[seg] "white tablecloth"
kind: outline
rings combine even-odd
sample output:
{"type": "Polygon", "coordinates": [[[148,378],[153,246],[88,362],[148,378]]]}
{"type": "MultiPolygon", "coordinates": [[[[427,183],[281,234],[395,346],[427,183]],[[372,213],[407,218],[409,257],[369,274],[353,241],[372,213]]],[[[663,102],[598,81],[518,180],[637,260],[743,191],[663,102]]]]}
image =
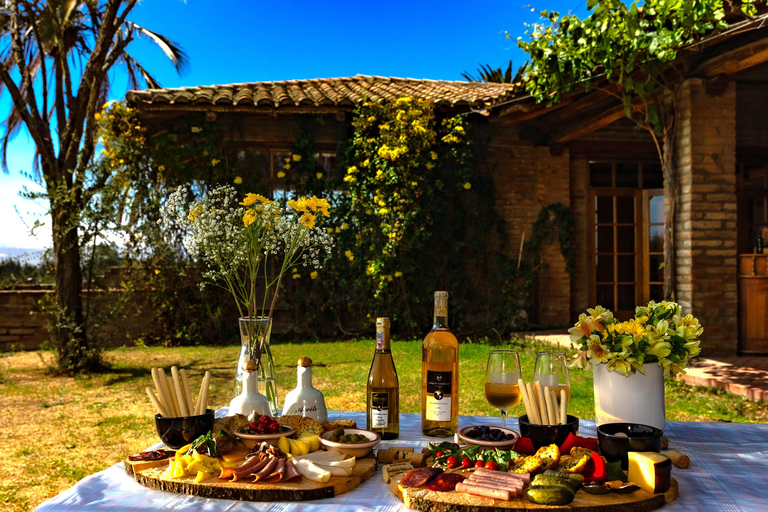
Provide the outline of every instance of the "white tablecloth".
{"type": "MultiPolygon", "coordinates": [[[[680,497],[662,508],[666,511],[768,511],[768,424],[756,424],[668,422],[665,432],[672,440],[674,448],[692,456],[692,466],[686,470],[673,467],[673,476],[679,483],[680,497]]],[[[245,511],[359,511],[407,511],[403,504],[390,492],[379,471],[368,480],[352,491],[333,498],[307,502],[281,502],[255,503],[202,498],[149,489],[141,486],[125,473],[120,463],[83,479],[70,489],[41,504],[35,511],[117,512],[186,510],[226,512],[245,511]]],[[[377,448],[386,448],[391,445],[412,446],[419,449],[442,439],[423,437],[420,428],[420,414],[401,414],[400,438],[393,441],[382,441],[377,448]]],[[[330,419],[353,419],[360,425],[365,426],[364,413],[360,412],[330,413],[330,419]]],[[[460,426],[498,422],[498,418],[461,416],[460,426]]],[[[594,422],[581,420],[580,435],[596,437],[594,422]]],[[[511,420],[511,428],[517,429],[517,418],[511,420]]],[[[224,415],[227,409],[220,409],[216,415],[224,415]]]]}

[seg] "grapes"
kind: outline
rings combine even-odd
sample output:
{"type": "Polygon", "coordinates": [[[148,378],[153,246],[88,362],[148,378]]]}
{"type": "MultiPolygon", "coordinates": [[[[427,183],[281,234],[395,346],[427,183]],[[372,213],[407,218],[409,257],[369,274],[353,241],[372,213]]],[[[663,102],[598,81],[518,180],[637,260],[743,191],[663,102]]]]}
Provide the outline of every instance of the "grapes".
{"type": "Polygon", "coordinates": [[[470,438],[484,441],[501,442],[514,439],[514,434],[507,434],[498,429],[493,429],[487,426],[476,426],[465,433],[466,436],[470,438]]]}

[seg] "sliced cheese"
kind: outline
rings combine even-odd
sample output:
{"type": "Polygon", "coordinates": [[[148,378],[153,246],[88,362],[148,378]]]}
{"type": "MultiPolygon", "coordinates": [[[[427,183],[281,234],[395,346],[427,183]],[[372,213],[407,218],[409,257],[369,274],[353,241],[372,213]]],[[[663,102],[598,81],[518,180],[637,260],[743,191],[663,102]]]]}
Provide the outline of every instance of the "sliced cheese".
{"type": "Polygon", "coordinates": [[[317,467],[323,470],[330,472],[332,476],[348,476],[352,474],[352,469],[343,467],[331,466],[324,465],[317,463],[317,467]]]}
{"type": "Polygon", "coordinates": [[[324,463],[336,461],[340,461],[344,459],[344,455],[339,452],[331,451],[323,452],[325,451],[317,451],[315,452],[301,456],[295,455],[291,458],[294,462],[305,459],[315,462],[322,462],[324,463]]]}
{"type": "Polygon", "coordinates": [[[649,492],[654,494],[666,492],[669,489],[671,481],[671,462],[669,458],[662,454],[653,452],[628,452],[628,479],[649,492]]]}
{"type": "Polygon", "coordinates": [[[308,460],[301,460],[294,463],[296,470],[303,476],[313,481],[324,483],[328,481],[332,475],[330,471],[320,468],[308,460]]]}

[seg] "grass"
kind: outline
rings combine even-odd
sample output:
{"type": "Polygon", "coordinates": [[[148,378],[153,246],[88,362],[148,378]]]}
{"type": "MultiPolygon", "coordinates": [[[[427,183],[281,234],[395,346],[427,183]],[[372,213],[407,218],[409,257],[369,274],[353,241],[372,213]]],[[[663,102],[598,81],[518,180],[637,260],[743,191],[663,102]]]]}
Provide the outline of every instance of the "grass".
{"type": "MultiPolygon", "coordinates": [[[[83,477],[106,468],[158,441],[152,418],[154,413],[144,393],[144,388],[151,385],[150,368],[176,366],[187,368],[194,389],[206,369],[212,372],[209,403],[216,407],[229,404],[239,346],[223,347],[147,348],[126,348],[107,351],[105,357],[110,366],[110,371],[89,377],[61,377],[48,375],[42,358],[51,358],[52,354],[41,352],[4,354],[0,359],[0,403],[5,414],[0,417],[0,441],[4,447],[0,456],[0,510],[24,512],[70,487],[83,477]]],[[[273,351],[278,372],[278,389],[281,402],[296,383],[295,363],[300,356],[310,356],[314,361],[313,384],[325,394],[329,410],[364,410],[365,385],[374,347],[373,340],[359,340],[340,343],[285,343],[274,346],[273,351]]],[[[768,422],[768,405],[715,390],[690,387],[677,381],[669,381],[667,385],[667,416],[669,420],[706,421],[768,422]]],[[[484,373],[489,344],[462,344],[460,359],[461,414],[498,416],[498,411],[486,403],[484,396],[484,373]]],[[[401,412],[420,413],[421,341],[393,341],[392,347],[401,385],[401,412]]],[[[569,411],[583,418],[594,418],[591,372],[571,372],[572,398],[569,411]]],[[[531,380],[536,352],[546,346],[519,340],[499,347],[520,350],[524,379],[531,380]]],[[[512,416],[522,414],[522,405],[510,412],[512,416]]]]}

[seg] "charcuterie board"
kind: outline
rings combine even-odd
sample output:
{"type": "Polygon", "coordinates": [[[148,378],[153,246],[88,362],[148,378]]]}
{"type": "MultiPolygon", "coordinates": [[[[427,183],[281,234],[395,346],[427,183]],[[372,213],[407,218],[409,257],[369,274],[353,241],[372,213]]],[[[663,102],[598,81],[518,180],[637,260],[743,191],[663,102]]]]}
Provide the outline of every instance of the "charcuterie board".
{"type": "Polygon", "coordinates": [[[371,456],[358,459],[350,477],[331,477],[328,482],[320,483],[304,478],[299,482],[253,483],[242,481],[235,482],[213,478],[197,483],[194,477],[170,478],[165,475],[166,466],[137,470],[133,470],[133,476],[139,484],[154,489],[209,498],[215,498],[245,501],[301,501],[328,498],[345,493],[355,488],[374,474],[377,468],[377,461],[371,456]]]}
{"type": "Polygon", "coordinates": [[[401,475],[391,481],[390,490],[409,508],[422,511],[437,512],[491,512],[497,510],[509,511],[550,510],[575,510],[581,512],[644,512],[654,510],[679,497],[677,480],[672,479],[670,489],[665,493],[655,495],[641,489],[628,494],[613,493],[602,495],[591,495],[582,490],[577,492],[573,501],[567,505],[559,506],[551,506],[535,504],[523,497],[515,498],[509,501],[495,500],[473,496],[455,491],[445,492],[431,491],[423,488],[403,487],[398,484],[401,475]]]}

